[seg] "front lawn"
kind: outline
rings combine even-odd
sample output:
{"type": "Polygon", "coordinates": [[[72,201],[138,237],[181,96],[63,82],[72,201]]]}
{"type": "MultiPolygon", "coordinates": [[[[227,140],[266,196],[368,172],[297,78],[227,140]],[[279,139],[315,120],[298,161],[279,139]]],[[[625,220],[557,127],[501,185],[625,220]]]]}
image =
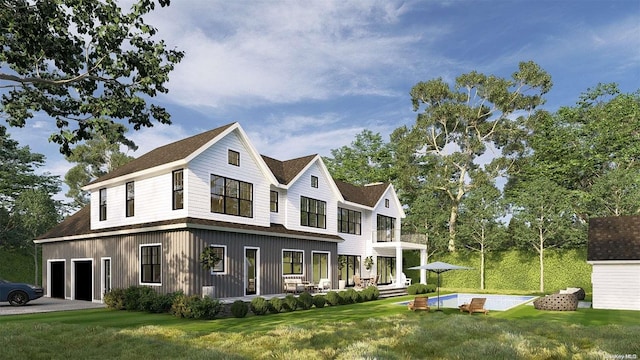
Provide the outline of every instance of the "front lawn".
{"type": "Polygon", "coordinates": [[[167,359],[171,358],[208,359],[257,359],[261,358],[306,359],[352,359],[357,358],[406,359],[569,358],[576,356],[583,358],[604,358],[610,355],[640,355],[640,343],[636,342],[640,329],[640,312],[581,309],[576,312],[542,312],[525,305],[506,312],[491,312],[488,316],[461,314],[455,309],[446,309],[442,312],[413,312],[393,303],[413,298],[408,296],[399,298],[349,305],[238,319],[233,318],[204,321],[183,320],[171,316],[108,310],[95,310],[0,317],[0,346],[3,358],[56,359],[94,358],[167,359]]]}

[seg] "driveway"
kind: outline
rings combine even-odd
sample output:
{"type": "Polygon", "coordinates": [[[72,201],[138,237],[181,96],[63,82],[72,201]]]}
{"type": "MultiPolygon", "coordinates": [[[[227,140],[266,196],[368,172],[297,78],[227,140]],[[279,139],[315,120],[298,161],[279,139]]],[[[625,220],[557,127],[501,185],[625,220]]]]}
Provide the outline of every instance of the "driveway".
{"type": "Polygon", "coordinates": [[[23,306],[12,306],[8,303],[0,303],[0,316],[5,315],[10,315],[29,314],[47,312],[64,311],[98,308],[104,308],[106,305],[99,303],[94,303],[89,301],[71,300],[61,299],[55,298],[43,297],[32,301],[23,306]]]}

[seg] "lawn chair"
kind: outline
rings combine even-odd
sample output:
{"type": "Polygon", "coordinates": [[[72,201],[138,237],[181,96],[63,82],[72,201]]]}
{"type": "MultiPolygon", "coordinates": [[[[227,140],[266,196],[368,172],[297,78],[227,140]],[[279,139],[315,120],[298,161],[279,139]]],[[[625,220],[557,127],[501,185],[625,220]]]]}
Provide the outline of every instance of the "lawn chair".
{"type": "Polygon", "coordinates": [[[379,275],[375,275],[371,280],[369,285],[372,286],[377,286],[378,276],[379,275]]]}
{"type": "Polygon", "coordinates": [[[408,303],[408,309],[413,311],[420,310],[424,310],[429,311],[430,307],[428,305],[428,297],[416,297],[416,298],[408,303]]]}
{"type": "Polygon", "coordinates": [[[354,283],[354,287],[358,288],[362,288],[363,286],[362,281],[359,275],[354,275],[353,279],[354,283]]]}
{"type": "Polygon", "coordinates": [[[318,287],[319,291],[326,291],[331,289],[331,281],[327,278],[323,278],[319,280],[318,287]]]}
{"type": "Polygon", "coordinates": [[[468,304],[464,304],[459,306],[460,311],[463,312],[469,312],[469,314],[471,314],[475,312],[481,312],[485,314],[485,315],[488,314],[488,310],[484,308],[485,302],[486,302],[486,298],[472,298],[470,303],[468,304]]]}

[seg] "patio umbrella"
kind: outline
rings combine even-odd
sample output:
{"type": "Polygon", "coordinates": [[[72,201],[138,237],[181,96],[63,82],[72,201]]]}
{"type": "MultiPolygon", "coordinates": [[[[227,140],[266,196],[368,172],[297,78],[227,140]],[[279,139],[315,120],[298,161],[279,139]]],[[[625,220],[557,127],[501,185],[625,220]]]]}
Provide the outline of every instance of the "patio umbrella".
{"type": "Polygon", "coordinates": [[[455,265],[443,262],[435,262],[423,265],[411,267],[408,269],[418,270],[422,270],[422,269],[437,273],[437,301],[438,307],[437,311],[441,310],[440,309],[440,304],[439,300],[440,292],[440,274],[447,271],[454,270],[467,270],[472,268],[461,266],[455,265]]]}

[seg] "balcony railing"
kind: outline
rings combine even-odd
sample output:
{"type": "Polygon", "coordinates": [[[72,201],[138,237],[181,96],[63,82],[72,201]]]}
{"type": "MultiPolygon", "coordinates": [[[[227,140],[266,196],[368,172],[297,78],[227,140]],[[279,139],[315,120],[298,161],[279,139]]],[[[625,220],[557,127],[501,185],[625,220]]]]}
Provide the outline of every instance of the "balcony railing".
{"type": "Polygon", "coordinates": [[[391,231],[385,230],[376,230],[372,231],[372,242],[374,243],[389,242],[393,242],[400,241],[401,233],[400,229],[395,229],[391,231]]]}

